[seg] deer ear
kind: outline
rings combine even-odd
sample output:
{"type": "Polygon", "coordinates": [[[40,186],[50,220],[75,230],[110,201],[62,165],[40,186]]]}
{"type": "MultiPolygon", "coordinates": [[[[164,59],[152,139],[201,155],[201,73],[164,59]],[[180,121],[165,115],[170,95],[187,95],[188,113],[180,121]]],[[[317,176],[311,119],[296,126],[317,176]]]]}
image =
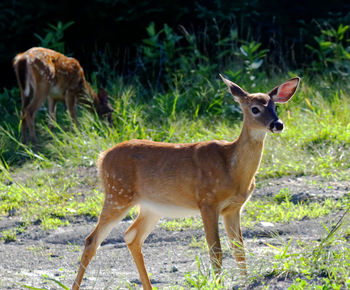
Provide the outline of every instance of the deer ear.
{"type": "Polygon", "coordinates": [[[298,87],[300,82],[300,78],[299,77],[295,77],[282,84],[278,86],[273,89],[268,93],[274,102],[279,103],[285,103],[289,101],[292,97],[296,91],[298,87]]]}
{"type": "Polygon", "coordinates": [[[107,102],[108,98],[108,94],[104,89],[100,88],[98,91],[98,96],[99,100],[103,103],[107,102]]]}
{"type": "Polygon", "coordinates": [[[242,98],[246,97],[249,94],[241,88],[236,84],[225,78],[220,74],[219,75],[224,82],[227,86],[229,90],[229,91],[233,96],[235,101],[238,102],[239,102],[239,99],[242,98]]]}

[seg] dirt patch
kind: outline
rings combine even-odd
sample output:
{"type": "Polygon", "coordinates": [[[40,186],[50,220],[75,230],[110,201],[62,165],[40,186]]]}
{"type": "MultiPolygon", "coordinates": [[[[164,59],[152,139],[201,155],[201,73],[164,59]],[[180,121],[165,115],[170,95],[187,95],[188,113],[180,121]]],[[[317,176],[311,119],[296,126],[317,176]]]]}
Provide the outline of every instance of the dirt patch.
{"type": "MultiPolygon", "coordinates": [[[[39,225],[32,225],[23,233],[18,236],[16,241],[8,243],[0,242],[0,289],[23,289],[23,285],[60,289],[59,285],[42,279],[43,275],[53,278],[70,287],[74,279],[79,263],[79,259],[82,252],[85,238],[94,227],[97,220],[79,217],[73,221],[69,227],[61,227],[52,231],[42,231],[39,225]]],[[[154,286],[160,289],[175,285],[185,286],[185,273],[197,271],[196,256],[208,266],[208,253],[203,243],[194,247],[193,240],[204,241],[204,233],[203,229],[175,231],[168,231],[158,226],[147,239],[143,248],[147,268],[154,286]]],[[[124,289],[129,282],[135,284],[135,288],[140,288],[140,283],[136,267],[123,239],[123,233],[133,221],[127,220],[121,222],[111,233],[104,242],[89,266],[83,280],[82,289],[115,289],[119,284],[124,289]]],[[[259,224],[252,228],[242,228],[248,252],[254,253],[269,252],[274,252],[266,243],[277,246],[282,245],[290,239],[297,240],[319,240],[328,234],[322,224],[331,225],[339,218],[340,212],[333,215],[313,220],[308,219],[270,226],[266,224],[259,224]]],[[[259,183],[252,199],[262,198],[275,195],[283,188],[288,188],[292,196],[292,201],[297,202],[305,200],[312,201],[322,200],[328,197],[339,199],[349,192],[350,182],[323,181],[318,177],[300,177],[298,178],[284,178],[264,181],[259,183]]],[[[224,268],[233,275],[238,275],[233,257],[227,249],[224,253],[224,268]]],[[[17,217],[2,217],[0,221],[0,231],[6,230],[16,227],[20,221],[17,217]]],[[[274,289],[285,289],[292,281],[285,278],[276,277],[267,282],[274,289]]],[[[250,270],[257,266],[256,257],[248,255],[248,263],[250,270]]],[[[221,237],[226,238],[221,222],[220,224],[221,237]]],[[[260,288],[259,283],[246,288],[260,288]]]]}

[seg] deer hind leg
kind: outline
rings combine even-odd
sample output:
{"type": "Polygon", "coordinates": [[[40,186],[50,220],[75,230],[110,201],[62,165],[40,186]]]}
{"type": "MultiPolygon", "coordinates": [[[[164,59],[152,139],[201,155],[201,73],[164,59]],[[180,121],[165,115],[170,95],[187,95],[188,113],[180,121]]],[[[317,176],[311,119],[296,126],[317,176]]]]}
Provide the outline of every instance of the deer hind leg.
{"type": "Polygon", "coordinates": [[[49,127],[52,131],[54,126],[54,125],[56,122],[56,105],[57,101],[53,98],[52,97],[48,97],[48,102],[49,120],[49,127]]]}
{"type": "Polygon", "coordinates": [[[131,253],[138,270],[141,281],[144,289],[152,289],[151,283],[146,270],[144,262],[144,258],[142,252],[142,246],[144,241],[152,230],[159,220],[160,216],[148,210],[141,207],[139,214],[137,218],[134,222],[127,230],[124,235],[124,238],[131,253]]]}
{"type": "Polygon", "coordinates": [[[29,82],[29,77],[27,69],[27,60],[22,58],[16,62],[14,67],[18,84],[20,91],[22,108],[21,106],[21,114],[20,118],[21,122],[21,129],[22,141],[24,144],[27,143],[27,133],[26,131],[27,129],[25,117],[24,110],[27,107],[31,100],[30,95],[32,91],[32,88],[29,82]]]}
{"type": "Polygon", "coordinates": [[[25,144],[27,143],[27,129],[28,129],[25,110],[26,107],[23,101],[22,102],[22,106],[20,118],[21,120],[21,129],[22,143],[25,144]]]}
{"type": "Polygon", "coordinates": [[[37,142],[36,134],[35,129],[35,117],[37,112],[43,104],[48,94],[50,87],[50,85],[46,83],[39,84],[33,93],[33,98],[32,98],[30,103],[22,110],[23,121],[28,128],[31,141],[34,144],[38,143],[37,142]]]}
{"type": "Polygon", "coordinates": [[[225,227],[226,230],[231,243],[230,243],[234,250],[234,254],[237,264],[241,271],[242,276],[247,274],[246,269],[246,262],[244,245],[242,233],[240,225],[240,218],[241,206],[237,206],[229,210],[223,214],[225,227]]]}
{"type": "Polygon", "coordinates": [[[89,234],[85,240],[85,247],[82,255],[78,272],[72,288],[74,290],[80,289],[80,285],[87,267],[93,257],[96,253],[97,249],[113,228],[114,226],[118,224],[125,215],[131,206],[125,206],[124,208],[116,209],[110,201],[106,200],[100,216],[97,225],[93,231],[89,234]]]}
{"type": "Polygon", "coordinates": [[[77,119],[76,108],[76,101],[77,101],[74,93],[68,90],[66,93],[65,98],[65,103],[68,111],[73,121],[76,126],[78,125],[77,119]]]}
{"type": "Polygon", "coordinates": [[[214,268],[215,273],[219,273],[222,265],[222,253],[219,235],[218,222],[219,215],[215,209],[209,206],[205,205],[201,206],[200,210],[206,236],[206,239],[209,250],[211,262],[214,268]]]}
{"type": "Polygon", "coordinates": [[[25,91],[22,86],[20,86],[21,102],[22,103],[21,110],[21,117],[20,115],[21,121],[21,129],[22,141],[25,145],[27,142],[27,130],[26,113],[26,109],[30,103],[32,97],[31,94],[33,94],[33,90],[28,89],[28,95],[25,94],[25,91]]]}

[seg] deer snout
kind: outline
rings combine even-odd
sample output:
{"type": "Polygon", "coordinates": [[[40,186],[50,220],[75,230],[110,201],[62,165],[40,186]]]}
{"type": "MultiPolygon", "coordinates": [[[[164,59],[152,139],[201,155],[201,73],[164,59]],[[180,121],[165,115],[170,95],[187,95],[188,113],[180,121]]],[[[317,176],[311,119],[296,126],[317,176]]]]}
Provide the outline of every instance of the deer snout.
{"type": "Polygon", "coordinates": [[[283,122],[279,119],[276,120],[271,122],[269,128],[271,132],[275,133],[279,133],[283,131],[284,127],[284,126],[283,122]]]}

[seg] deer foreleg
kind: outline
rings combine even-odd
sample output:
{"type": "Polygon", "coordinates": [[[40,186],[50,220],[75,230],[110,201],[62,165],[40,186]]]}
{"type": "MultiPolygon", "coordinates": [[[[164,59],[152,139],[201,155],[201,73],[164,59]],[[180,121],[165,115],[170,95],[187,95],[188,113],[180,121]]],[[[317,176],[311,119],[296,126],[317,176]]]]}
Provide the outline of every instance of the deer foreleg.
{"type": "Polygon", "coordinates": [[[222,265],[222,253],[219,235],[218,224],[218,220],[219,216],[217,210],[207,205],[205,205],[200,208],[200,210],[206,236],[206,239],[209,250],[211,262],[214,268],[215,273],[219,273],[222,265]]]}
{"type": "Polygon", "coordinates": [[[233,248],[235,257],[237,264],[240,269],[242,274],[245,275],[246,273],[246,263],[245,252],[242,233],[240,223],[240,217],[241,205],[233,208],[224,213],[223,218],[224,216],[224,222],[227,233],[229,238],[231,242],[230,244],[233,248]]]}

